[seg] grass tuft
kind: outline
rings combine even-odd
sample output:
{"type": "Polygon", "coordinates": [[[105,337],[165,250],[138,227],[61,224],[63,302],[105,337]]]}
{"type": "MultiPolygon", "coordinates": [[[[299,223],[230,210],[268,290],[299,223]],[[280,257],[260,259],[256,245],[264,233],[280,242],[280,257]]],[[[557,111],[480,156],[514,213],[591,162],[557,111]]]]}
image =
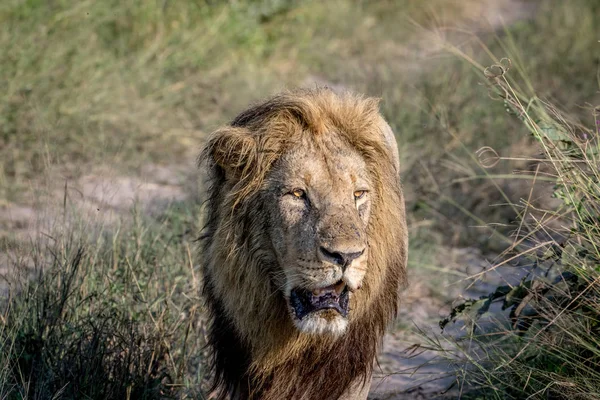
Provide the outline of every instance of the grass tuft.
{"type": "Polygon", "coordinates": [[[204,378],[202,371],[203,337],[202,313],[195,268],[191,260],[194,220],[189,208],[185,214],[179,206],[168,211],[158,220],[136,217],[133,224],[124,224],[111,233],[86,233],[85,229],[70,227],[66,232],[52,232],[52,239],[38,242],[31,257],[14,261],[13,270],[22,274],[9,280],[8,301],[3,303],[0,327],[0,398],[58,398],[133,399],[184,398],[199,394],[204,378]]]}

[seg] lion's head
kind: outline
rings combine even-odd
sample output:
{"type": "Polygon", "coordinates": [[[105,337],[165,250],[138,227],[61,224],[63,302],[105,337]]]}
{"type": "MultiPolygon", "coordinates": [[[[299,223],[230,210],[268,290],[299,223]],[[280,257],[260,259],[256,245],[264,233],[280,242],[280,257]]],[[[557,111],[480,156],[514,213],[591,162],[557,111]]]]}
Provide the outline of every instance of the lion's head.
{"type": "Polygon", "coordinates": [[[379,114],[377,100],[347,94],[339,96],[325,89],[282,94],[239,115],[230,125],[215,132],[204,150],[202,160],[207,163],[211,184],[204,246],[205,266],[205,294],[213,315],[212,338],[217,378],[230,385],[226,366],[221,365],[228,353],[218,348],[224,334],[244,348],[248,367],[234,379],[277,380],[275,370],[310,352],[310,348],[331,349],[345,344],[359,346],[351,351],[370,350],[363,361],[362,370],[369,372],[377,343],[387,323],[396,314],[398,288],[405,280],[407,239],[396,143],[390,128],[379,114]]]}

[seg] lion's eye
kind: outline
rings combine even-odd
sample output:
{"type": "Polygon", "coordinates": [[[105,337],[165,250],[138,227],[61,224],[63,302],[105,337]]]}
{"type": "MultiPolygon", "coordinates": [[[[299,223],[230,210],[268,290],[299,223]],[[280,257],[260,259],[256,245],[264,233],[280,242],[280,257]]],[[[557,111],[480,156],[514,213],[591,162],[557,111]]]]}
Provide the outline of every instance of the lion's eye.
{"type": "Polygon", "coordinates": [[[357,200],[363,198],[367,192],[366,190],[358,190],[354,192],[354,196],[355,200],[357,200]]]}
{"type": "Polygon", "coordinates": [[[305,198],[306,194],[302,189],[294,189],[291,193],[297,198],[305,198]]]}

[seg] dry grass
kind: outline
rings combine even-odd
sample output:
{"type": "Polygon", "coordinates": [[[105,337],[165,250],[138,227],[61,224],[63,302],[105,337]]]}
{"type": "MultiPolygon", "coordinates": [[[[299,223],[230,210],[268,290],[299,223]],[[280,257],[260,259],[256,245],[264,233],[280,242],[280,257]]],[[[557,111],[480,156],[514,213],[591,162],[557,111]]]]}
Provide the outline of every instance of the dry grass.
{"type": "Polygon", "coordinates": [[[13,272],[4,277],[3,289],[8,294],[0,318],[0,398],[147,398],[198,398],[203,383],[202,360],[204,339],[199,288],[198,266],[192,261],[197,219],[195,214],[183,212],[175,205],[155,220],[135,214],[132,222],[115,227],[109,232],[99,230],[89,221],[74,221],[63,229],[57,228],[47,232],[20,256],[14,247],[3,248],[13,256],[9,264],[13,272]]]}
{"type": "MultiPolygon", "coordinates": [[[[529,272],[518,283],[500,286],[490,294],[479,299],[462,301],[441,324],[442,330],[451,322],[463,321],[466,334],[456,342],[451,351],[430,339],[440,353],[460,366],[458,382],[468,388],[466,398],[529,399],[596,399],[600,394],[600,342],[598,338],[600,323],[600,157],[600,126],[597,109],[589,109],[591,124],[582,123],[560,111],[554,106],[522,89],[528,83],[524,75],[511,70],[512,62],[505,57],[494,65],[482,70],[488,82],[491,97],[503,102],[510,113],[520,120],[539,144],[541,155],[537,157],[537,168],[529,173],[533,180],[546,178],[554,182],[554,196],[560,200],[554,208],[540,208],[531,202],[531,195],[513,206],[520,212],[510,237],[510,244],[486,274],[506,264],[524,266],[529,272]],[[507,311],[505,315],[494,310],[494,303],[507,311]]],[[[472,276],[476,280],[482,276],[472,276]]]]}

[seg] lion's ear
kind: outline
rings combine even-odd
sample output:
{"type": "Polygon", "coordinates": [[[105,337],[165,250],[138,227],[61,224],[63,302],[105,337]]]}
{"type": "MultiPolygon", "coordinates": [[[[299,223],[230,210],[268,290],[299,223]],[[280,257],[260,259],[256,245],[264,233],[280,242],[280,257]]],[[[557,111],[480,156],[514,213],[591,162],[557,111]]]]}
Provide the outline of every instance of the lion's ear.
{"type": "Polygon", "coordinates": [[[398,173],[400,172],[399,158],[399,154],[397,142],[394,134],[391,128],[387,122],[381,116],[379,127],[384,137],[386,143],[389,149],[392,156],[392,162],[398,173]]]}
{"type": "Polygon", "coordinates": [[[255,140],[250,131],[245,128],[239,127],[225,127],[214,132],[203,152],[205,158],[207,158],[225,171],[227,179],[233,179],[238,180],[252,170],[255,166],[257,154],[257,145],[255,140]]]}

